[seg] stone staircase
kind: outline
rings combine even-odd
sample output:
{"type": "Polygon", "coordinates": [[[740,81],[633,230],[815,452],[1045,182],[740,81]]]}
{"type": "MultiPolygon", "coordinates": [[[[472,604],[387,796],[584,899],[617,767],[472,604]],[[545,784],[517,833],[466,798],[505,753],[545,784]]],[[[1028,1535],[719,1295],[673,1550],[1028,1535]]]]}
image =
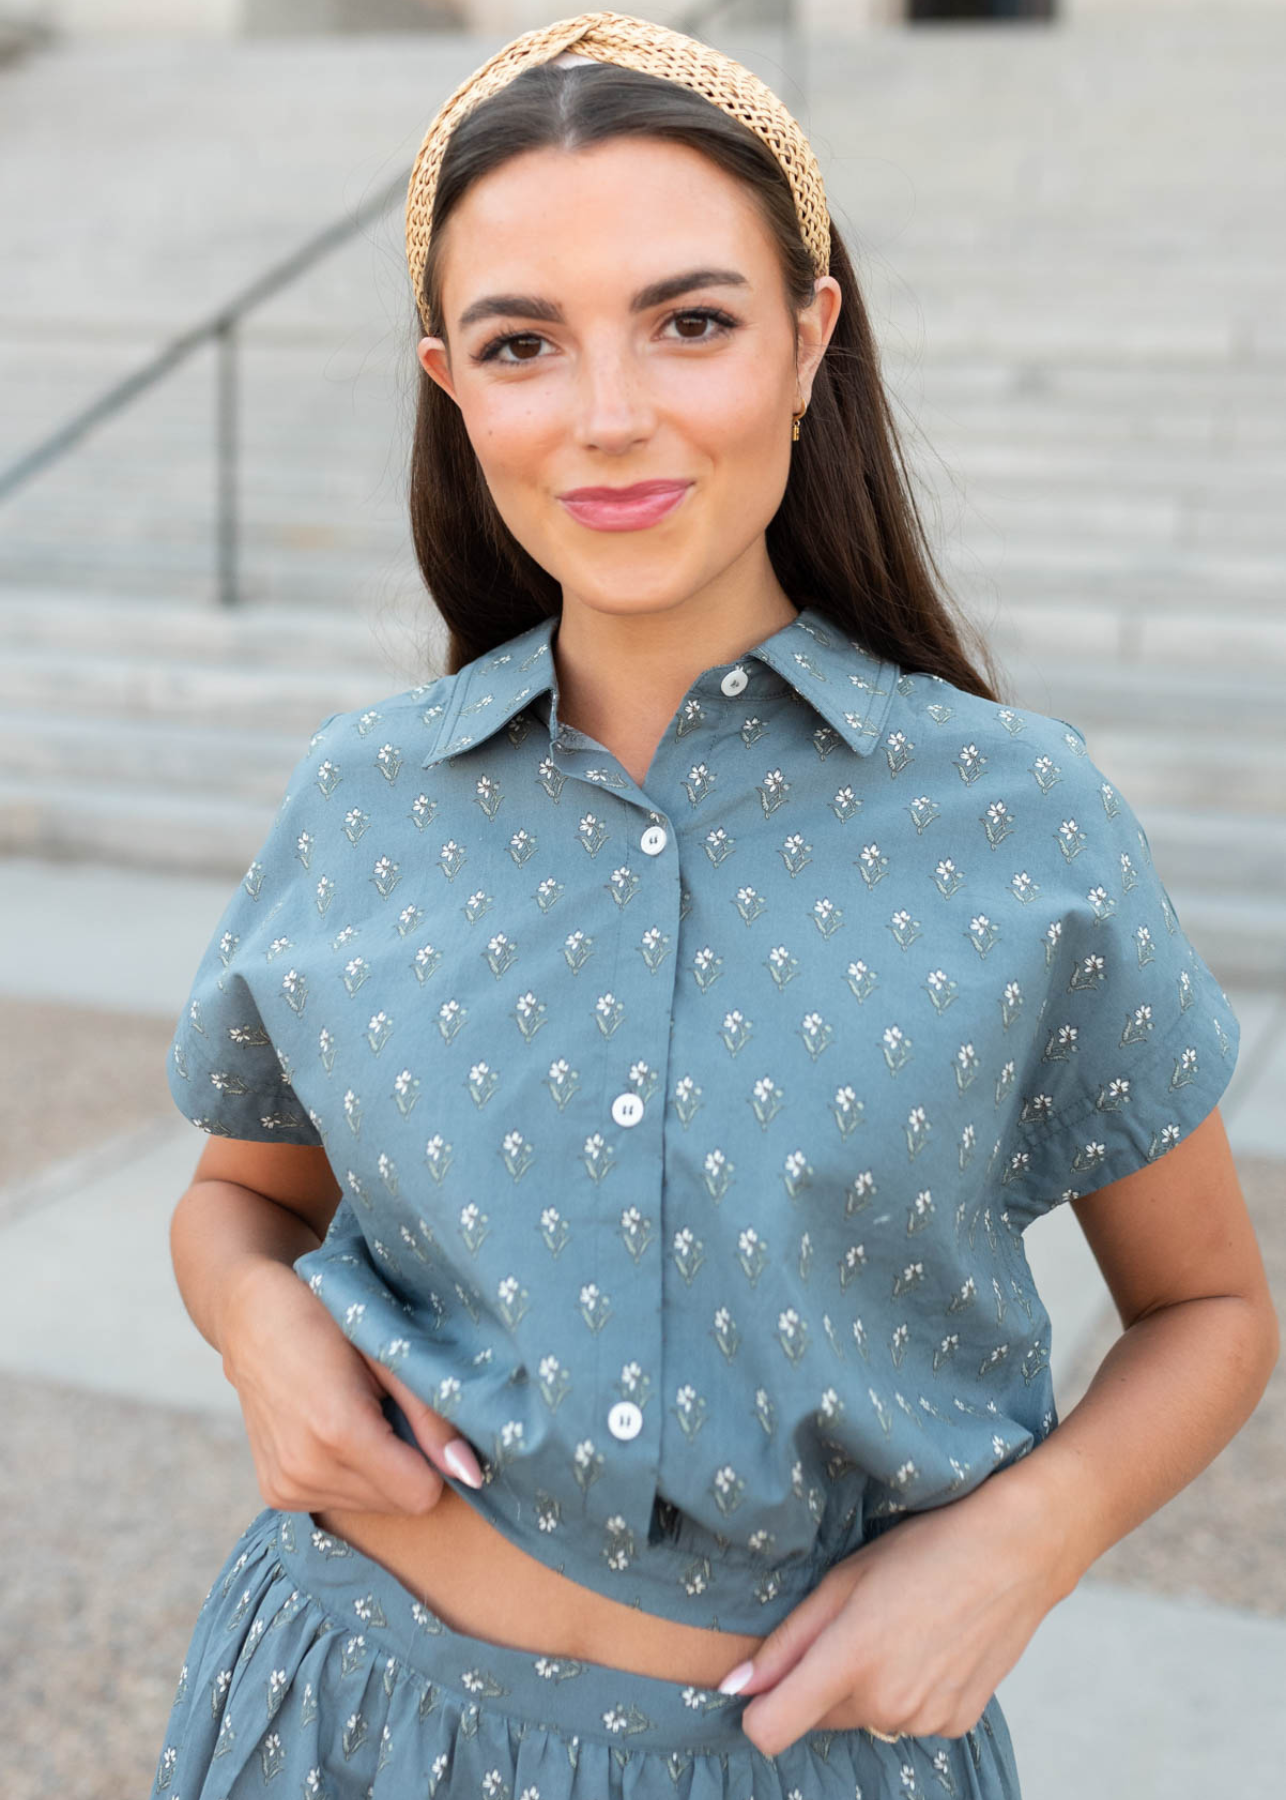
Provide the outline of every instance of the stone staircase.
{"type": "MultiPolygon", "coordinates": [[[[826,172],[833,213],[856,259],[927,525],[949,587],[993,644],[1013,702],[1072,720],[1138,811],[1185,927],[1223,979],[1286,987],[1286,506],[1286,250],[1267,224],[1286,163],[1286,17],[1232,6],[1215,17],[1132,13],[1054,30],[875,31],[811,45],[811,105],[800,110],[826,172]]],[[[213,604],[210,366],[193,361],[0,508],[0,846],[10,853],[99,859],[238,876],[264,835],[287,771],[319,719],[425,677],[437,664],[435,621],[411,557],[403,510],[415,336],[395,216],[254,315],[243,336],[243,606],[230,614],[213,604]]],[[[99,332],[60,332],[17,309],[0,272],[0,464],[165,339],[137,295],[99,332]]],[[[363,38],[363,104],[387,114],[390,164],[419,144],[427,103],[495,47],[492,40],[379,40],[363,38]]],[[[342,126],[345,46],[307,45],[301,71],[331,132],[342,126]]],[[[795,103],[769,32],[718,38],[795,103]]],[[[369,109],[350,146],[354,161],[372,152],[369,109]]],[[[255,45],[225,49],[230,79],[255,45]]]]}

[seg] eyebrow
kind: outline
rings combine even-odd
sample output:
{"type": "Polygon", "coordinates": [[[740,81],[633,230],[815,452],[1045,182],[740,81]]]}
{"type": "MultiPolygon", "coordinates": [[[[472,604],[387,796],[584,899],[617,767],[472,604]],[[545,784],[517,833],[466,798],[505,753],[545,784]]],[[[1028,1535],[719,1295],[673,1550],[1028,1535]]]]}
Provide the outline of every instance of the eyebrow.
{"type": "MultiPolygon", "coordinates": [[[[694,289],[716,286],[749,286],[748,277],[733,269],[703,268],[668,277],[646,285],[633,295],[630,302],[630,312],[637,313],[662,304],[694,289]]],[[[561,308],[554,302],[539,296],[518,294],[485,295],[471,303],[460,316],[457,327],[462,330],[483,319],[494,316],[516,316],[556,323],[564,323],[561,308]]]]}

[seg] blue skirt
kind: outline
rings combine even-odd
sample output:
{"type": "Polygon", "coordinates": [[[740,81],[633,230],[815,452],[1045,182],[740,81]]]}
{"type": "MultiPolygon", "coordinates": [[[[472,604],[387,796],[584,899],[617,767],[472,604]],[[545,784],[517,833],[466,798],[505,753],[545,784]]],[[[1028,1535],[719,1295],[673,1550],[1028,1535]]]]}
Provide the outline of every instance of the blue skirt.
{"type": "Polygon", "coordinates": [[[758,1750],[739,1727],[749,1699],[592,1662],[495,1644],[450,1628],[379,1562],[316,1526],[309,1513],[268,1508],[251,1521],[229,1553],[202,1606],[175,1694],[152,1792],[169,1800],[448,1800],[932,1800],[1021,1800],[1009,1732],[994,1693],[975,1728],[961,1737],[905,1737],[887,1744],[862,1729],[808,1731],[773,1759],[758,1750]]]}

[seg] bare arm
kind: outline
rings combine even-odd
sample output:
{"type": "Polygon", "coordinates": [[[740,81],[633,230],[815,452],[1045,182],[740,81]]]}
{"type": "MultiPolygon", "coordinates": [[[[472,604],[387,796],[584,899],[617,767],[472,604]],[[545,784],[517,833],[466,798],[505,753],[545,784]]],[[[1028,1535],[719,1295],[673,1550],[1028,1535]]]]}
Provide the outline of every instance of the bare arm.
{"type": "Polygon", "coordinates": [[[1151,1165],[1070,1203],[1104,1274],[1125,1329],[1103,1360],[1083,1398],[1036,1449],[989,1479],[993,1499],[1012,1498],[1018,1514],[1057,1538],[1058,1592],[1069,1594],[1096,1559],[1190,1483],[1236,1435],[1256,1407],[1280,1354],[1279,1324],[1219,1110],[1215,1110],[1181,1142],[1151,1165]]]}
{"type": "Polygon", "coordinates": [[[205,1339],[222,1354],[224,1346],[224,1311],[243,1281],[255,1278],[265,1264],[292,1265],[295,1259],[322,1242],[341,1195],[324,1150],[314,1147],[264,1144],[212,1136],[201,1154],[192,1182],[176,1206],[170,1226],[170,1247],[177,1283],[189,1315],[205,1339]]]}
{"type": "Polygon", "coordinates": [[[261,1491],[269,1505],[295,1510],[343,1509],[422,1513],[435,1506],[442,1493],[442,1472],[476,1487],[482,1478],[472,1447],[453,1424],[420,1400],[398,1377],[358,1349],[292,1266],[296,1258],[322,1242],[342,1194],[322,1148],[210,1138],[171,1220],[171,1251],[180,1294],[195,1325],[222,1357],[225,1376],[238,1392],[261,1491]],[[398,1401],[424,1455],[397,1435],[382,1410],[386,1392],[398,1401]]]}

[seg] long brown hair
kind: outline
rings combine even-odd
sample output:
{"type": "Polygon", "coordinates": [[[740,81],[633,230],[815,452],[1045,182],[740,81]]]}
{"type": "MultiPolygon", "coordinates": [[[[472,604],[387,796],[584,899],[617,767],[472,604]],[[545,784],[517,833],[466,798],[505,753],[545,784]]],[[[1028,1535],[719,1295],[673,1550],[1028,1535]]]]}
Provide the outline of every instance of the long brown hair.
{"type": "MultiPolygon", "coordinates": [[[[776,577],[795,606],[813,605],[872,651],[892,659],[907,671],[929,671],[973,694],[999,701],[999,679],[985,640],[951,600],[927,542],[879,370],[877,350],[847,249],[832,221],[830,271],[842,289],[841,310],[817,373],[781,504],[766,528],[766,548],[776,577]]],[[[776,244],[793,316],[813,299],[814,266],[801,236],[791,190],[780,164],[754,132],[694,91],[646,73],[610,64],[559,66],[531,66],[464,117],[448,141],[437,184],[422,287],[432,336],[446,337],[441,300],[441,228],[472,183],[517,154],[545,147],[571,150],[620,136],[648,135],[689,145],[747,185],[776,244]]],[[[447,673],[561,609],[561,585],[512,537],[494,504],[455,402],[421,369],[409,475],[411,537],[424,581],[448,629],[447,673]]]]}

